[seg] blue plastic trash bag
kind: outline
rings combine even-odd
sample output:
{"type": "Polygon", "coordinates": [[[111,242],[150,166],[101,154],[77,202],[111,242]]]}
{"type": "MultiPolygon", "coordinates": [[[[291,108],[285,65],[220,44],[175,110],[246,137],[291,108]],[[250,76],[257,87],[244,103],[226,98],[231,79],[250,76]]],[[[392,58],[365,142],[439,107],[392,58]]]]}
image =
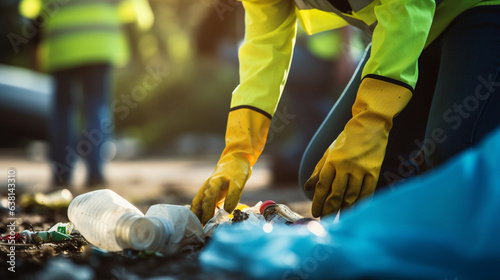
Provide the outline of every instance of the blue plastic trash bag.
{"type": "Polygon", "coordinates": [[[204,268],[244,273],[250,277],[268,279],[355,279],[364,278],[389,279],[492,279],[500,276],[500,150],[500,129],[496,131],[477,148],[463,153],[442,167],[424,176],[408,180],[393,191],[387,191],[343,214],[340,223],[334,225],[332,216],[321,221],[322,228],[318,223],[300,227],[276,227],[272,229],[259,226],[238,226],[224,227],[218,230],[200,256],[204,268]]]}

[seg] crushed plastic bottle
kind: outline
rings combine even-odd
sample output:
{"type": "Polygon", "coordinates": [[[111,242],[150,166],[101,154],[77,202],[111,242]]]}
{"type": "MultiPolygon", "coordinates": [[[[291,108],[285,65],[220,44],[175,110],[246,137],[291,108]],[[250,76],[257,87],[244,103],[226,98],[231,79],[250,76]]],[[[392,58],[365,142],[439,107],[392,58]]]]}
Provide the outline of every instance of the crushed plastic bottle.
{"type": "Polygon", "coordinates": [[[260,212],[264,217],[267,222],[275,224],[281,224],[290,225],[304,218],[300,215],[294,212],[287,206],[283,204],[278,204],[271,200],[269,200],[262,203],[260,207],[260,212]]]}
{"type": "Polygon", "coordinates": [[[47,194],[41,193],[36,193],[35,196],[35,201],[39,203],[41,205],[45,205],[51,207],[57,208],[58,207],[67,207],[73,198],[73,197],[72,193],[67,189],[63,189],[61,190],[55,191],[47,194]]]}
{"type": "Polygon", "coordinates": [[[27,193],[22,195],[20,200],[20,204],[22,208],[37,206],[43,206],[51,208],[63,208],[68,207],[73,198],[73,194],[67,189],[62,189],[48,193],[43,193],[39,192],[35,193],[27,193]]]}
{"type": "Polygon", "coordinates": [[[204,229],[205,235],[208,237],[212,236],[215,230],[219,227],[223,225],[229,225],[235,223],[252,224],[256,225],[265,223],[264,217],[260,213],[260,209],[262,202],[259,201],[255,206],[251,207],[245,204],[239,204],[233,212],[232,214],[229,213],[222,208],[218,210],[212,219],[211,219],[205,224],[204,229]]]}
{"type": "Polygon", "coordinates": [[[213,235],[215,230],[220,226],[224,224],[229,223],[230,221],[229,213],[222,208],[218,210],[218,211],[205,225],[203,229],[204,229],[204,231],[205,235],[209,237],[213,235]]]}
{"type": "Polygon", "coordinates": [[[88,241],[99,248],[111,251],[120,251],[124,249],[144,250],[156,252],[163,254],[170,254],[189,247],[201,245],[204,241],[204,234],[201,224],[194,214],[187,207],[174,205],[160,204],[152,206],[145,215],[138,209],[122,197],[108,189],[86,193],[76,197],[68,207],[68,218],[88,241]]]}

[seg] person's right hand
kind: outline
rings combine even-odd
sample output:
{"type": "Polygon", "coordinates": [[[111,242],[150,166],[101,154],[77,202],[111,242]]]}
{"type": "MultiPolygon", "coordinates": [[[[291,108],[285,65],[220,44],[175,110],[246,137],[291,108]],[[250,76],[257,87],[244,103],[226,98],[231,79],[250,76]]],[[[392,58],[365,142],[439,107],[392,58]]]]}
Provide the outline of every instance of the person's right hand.
{"type": "Polygon", "coordinates": [[[214,216],[215,208],[221,206],[224,202],[224,208],[229,214],[235,209],[240,200],[245,185],[251,174],[251,168],[256,162],[264,147],[267,134],[270,124],[270,119],[266,116],[258,112],[248,108],[241,108],[229,112],[228,121],[226,132],[226,146],[213,173],[205,182],[192,201],[191,210],[200,220],[204,224],[214,216]]]}
{"type": "Polygon", "coordinates": [[[203,225],[214,216],[215,207],[220,207],[224,202],[224,208],[229,214],[233,211],[239,202],[246,182],[251,174],[251,168],[248,159],[239,155],[229,154],[219,160],[214,172],[204,183],[193,200],[192,205],[192,210],[199,218],[203,225]]]}

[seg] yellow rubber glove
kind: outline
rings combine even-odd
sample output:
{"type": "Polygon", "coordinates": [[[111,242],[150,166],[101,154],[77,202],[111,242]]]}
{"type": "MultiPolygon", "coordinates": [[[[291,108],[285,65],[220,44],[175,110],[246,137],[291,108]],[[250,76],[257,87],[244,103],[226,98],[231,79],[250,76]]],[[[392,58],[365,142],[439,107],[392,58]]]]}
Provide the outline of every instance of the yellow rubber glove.
{"type": "Polygon", "coordinates": [[[192,202],[191,209],[204,225],[214,215],[215,207],[221,205],[224,201],[224,209],[230,214],[238,204],[240,200],[244,186],[251,174],[251,169],[264,148],[270,124],[270,118],[256,111],[246,108],[240,108],[229,113],[225,139],[226,146],[214,171],[198,192],[192,202]]]}
{"type": "Polygon", "coordinates": [[[393,118],[402,111],[411,98],[412,94],[409,88],[389,82],[366,76],[361,82],[352,111],[353,117],[346,125],[343,131],[327,150],[304,187],[307,190],[314,190],[314,194],[312,206],[312,213],[314,217],[326,216],[355,203],[359,199],[371,195],[375,190],[386,149],[389,133],[393,124],[393,118]]]}

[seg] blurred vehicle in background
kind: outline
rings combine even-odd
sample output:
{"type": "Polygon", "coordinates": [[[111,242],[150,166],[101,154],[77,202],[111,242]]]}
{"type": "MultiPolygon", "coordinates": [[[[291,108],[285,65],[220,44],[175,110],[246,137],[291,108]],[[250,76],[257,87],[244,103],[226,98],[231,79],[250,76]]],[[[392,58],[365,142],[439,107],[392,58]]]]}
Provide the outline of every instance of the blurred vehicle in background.
{"type": "Polygon", "coordinates": [[[0,65],[0,119],[2,131],[6,137],[2,137],[0,141],[0,146],[16,146],[20,139],[31,139],[48,140],[48,118],[50,111],[50,100],[53,87],[51,77],[48,75],[31,71],[23,68],[5,65],[0,65]]]}

